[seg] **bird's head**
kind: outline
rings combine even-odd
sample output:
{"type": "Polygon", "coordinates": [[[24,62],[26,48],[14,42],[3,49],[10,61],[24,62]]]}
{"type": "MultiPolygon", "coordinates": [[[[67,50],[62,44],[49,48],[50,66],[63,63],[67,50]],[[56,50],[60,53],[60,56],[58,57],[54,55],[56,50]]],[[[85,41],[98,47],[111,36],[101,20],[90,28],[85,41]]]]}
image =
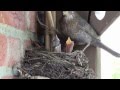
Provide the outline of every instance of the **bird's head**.
{"type": "Polygon", "coordinates": [[[74,14],[74,11],[63,11],[63,15],[65,15],[65,16],[74,14]]]}
{"type": "Polygon", "coordinates": [[[67,19],[71,19],[76,15],[75,11],[63,11],[63,17],[64,15],[67,19]]]}
{"type": "Polygon", "coordinates": [[[68,45],[72,43],[72,40],[70,38],[69,36],[66,42],[67,46],[68,45]]]}

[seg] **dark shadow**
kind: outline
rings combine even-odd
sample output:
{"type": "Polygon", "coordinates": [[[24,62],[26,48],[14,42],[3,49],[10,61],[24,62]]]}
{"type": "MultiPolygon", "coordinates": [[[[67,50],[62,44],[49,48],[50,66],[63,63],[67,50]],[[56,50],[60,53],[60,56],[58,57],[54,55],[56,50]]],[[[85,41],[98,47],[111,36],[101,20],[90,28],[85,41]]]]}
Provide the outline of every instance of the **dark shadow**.
{"type": "Polygon", "coordinates": [[[37,37],[40,45],[45,46],[45,26],[43,25],[42,24],[45,24],[45,12],[44,11],[38,11],[37,14],[39,16],[37,17],[37,37]],[[39,18],[39,21],[38,21],[39,18]],[[39,22],[39,21],[41,21],[39,22]],[[41,23],[43,23],[41,24],[41,23]]]}

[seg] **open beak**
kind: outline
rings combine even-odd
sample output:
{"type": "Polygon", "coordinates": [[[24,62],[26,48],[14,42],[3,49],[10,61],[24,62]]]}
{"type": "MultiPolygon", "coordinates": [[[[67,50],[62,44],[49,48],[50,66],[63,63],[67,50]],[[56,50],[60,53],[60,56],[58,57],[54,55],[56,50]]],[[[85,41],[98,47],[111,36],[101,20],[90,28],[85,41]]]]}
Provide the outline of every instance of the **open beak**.
{"type": "Polygon", "coordinates": [[[71,53],[73,50],[74,44],[73,40],[72,42],[69,36],[66,42],[66,51],[64,52],[69,53],[71,53]]]}

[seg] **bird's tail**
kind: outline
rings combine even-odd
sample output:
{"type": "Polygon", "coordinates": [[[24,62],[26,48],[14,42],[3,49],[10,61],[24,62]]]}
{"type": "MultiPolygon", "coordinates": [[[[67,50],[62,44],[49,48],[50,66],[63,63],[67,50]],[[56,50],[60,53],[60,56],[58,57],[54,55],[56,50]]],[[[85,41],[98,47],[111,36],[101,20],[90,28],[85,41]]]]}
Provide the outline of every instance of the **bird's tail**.
{"type": "Polygon", "coordinates": [[[120,54],[114,51],[102,43],[101,44],[100,40],[95,40],[97,41],[92,44],[95,46],[97,46],[107,51],[113,55],[117,57],[120,57],[120,54]]]}

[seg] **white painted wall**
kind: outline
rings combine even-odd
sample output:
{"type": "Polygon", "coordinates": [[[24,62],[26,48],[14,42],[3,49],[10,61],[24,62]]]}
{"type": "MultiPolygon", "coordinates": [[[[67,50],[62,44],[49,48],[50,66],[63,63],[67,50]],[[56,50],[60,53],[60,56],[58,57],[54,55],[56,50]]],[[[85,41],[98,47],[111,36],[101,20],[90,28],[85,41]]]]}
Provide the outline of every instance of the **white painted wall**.
{"type": "MultiPolygon", "coordinates": [[[[101,41],[106,45],[108,46],[115,51],[119,52],[120,54],[120,15],[107,30],[103,33],[101,37],[101,41]]],[[[112,78],[112,74],[114,71],[112,70],[116,67],[114,63],[114,62],[118,61],[116,62],[120,62],[120,58],[115,57],[110,54],[104,50],[102,48],[101,51],[101,78],[104,79],[111,79],[112,78]]]]}

